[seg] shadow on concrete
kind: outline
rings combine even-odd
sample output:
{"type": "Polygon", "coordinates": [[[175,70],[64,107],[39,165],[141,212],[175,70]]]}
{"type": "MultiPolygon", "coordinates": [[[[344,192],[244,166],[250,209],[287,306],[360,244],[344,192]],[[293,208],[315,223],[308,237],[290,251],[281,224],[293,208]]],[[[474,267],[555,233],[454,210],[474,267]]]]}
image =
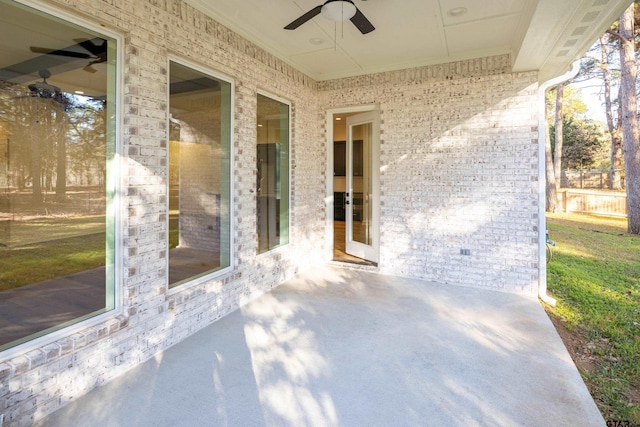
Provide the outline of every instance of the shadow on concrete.
{"type": "Polygon", "coordinates": [[[39,425],[188,426],[238,425],[245,426],[301,426],[424,425],[495,426],[604,425],[603,419],[561,341],[537,300],[511,294],[452,286],[336,268],[326,267],[301,275],[192,336],[156,357],[44,419],[39,425]]]}

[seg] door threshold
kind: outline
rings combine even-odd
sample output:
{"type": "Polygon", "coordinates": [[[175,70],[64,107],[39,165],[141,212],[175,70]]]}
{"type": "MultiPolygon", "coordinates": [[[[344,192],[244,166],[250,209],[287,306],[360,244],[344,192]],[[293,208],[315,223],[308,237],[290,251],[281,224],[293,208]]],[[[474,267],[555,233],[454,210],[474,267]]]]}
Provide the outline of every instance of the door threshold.
{"type": "Polygon", "coordinates": [[[333,258],[331,261],[334,263],[350,264],[355,265],[364,266],[377,267],[378,265],[377,263],[363,259],[353,259],[354,257],[351,259],[337,258],[333,258]]]}
{"type": "Polygon", "coordinates": [[[362,263],[355,262],[342,260],[338,259],[333,259],[327,263],[332,266],[345,269],[358,270],[373,272],[379,272],[379,269],[377,263],[370,262],[362,263]]]}
{"type": "Polygon", "coordinates": [[[337,262],[342,262],[350,264],[364,265],[371,266],[377,266],[377,263],[369,260],[352,255],[346,253],[342,248],[337,248],[339,249],[334,248],[333,257],[332,261],[337,262]]]}

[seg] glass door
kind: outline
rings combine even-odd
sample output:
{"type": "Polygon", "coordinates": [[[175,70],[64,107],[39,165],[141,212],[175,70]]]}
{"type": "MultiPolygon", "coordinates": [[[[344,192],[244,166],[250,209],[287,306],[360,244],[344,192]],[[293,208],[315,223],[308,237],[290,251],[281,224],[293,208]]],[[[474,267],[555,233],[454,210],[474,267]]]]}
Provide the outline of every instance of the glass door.
{"type": "Polygon", "coordinates": [[[348,117],[347,122],[347,183],[345,220],[346,224],[346,252],[351,255],[377,263],[378,259],[378,223],[379,195],[378,139],[379,129],[377,113],[373,111],[348,117]]]}

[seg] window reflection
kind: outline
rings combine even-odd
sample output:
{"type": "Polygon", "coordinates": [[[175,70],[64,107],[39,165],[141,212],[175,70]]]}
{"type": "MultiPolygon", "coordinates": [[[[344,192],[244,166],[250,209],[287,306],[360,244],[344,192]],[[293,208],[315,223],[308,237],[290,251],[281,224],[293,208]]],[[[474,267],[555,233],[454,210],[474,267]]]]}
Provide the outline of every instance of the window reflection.
{"type": "Polygon", "coordinates": [[[4,42],[0,47],[0,350],[114,307],[113,259],[114,243],[113,217],[106,214],[113,197],[112,177],[108,165],[113,156],[115,144],[115,40],[11,2],[1,2],[0,37],[4,42]]]}
{"type": "Polygon", "coordinates": [[[230,220],[229,216],[230,196],[230,156],[231,84],[172,61],[170,67],[170,123],[169,168],[169,283],[171,288],[182,282],[230,266],[230,220]]]}
{"type": "Polygon", "coordinates": [[[259,94],[257,101],[257,216],[258,252],[264,252],[271,249],[289,242],[289,105],[259,94]]]}

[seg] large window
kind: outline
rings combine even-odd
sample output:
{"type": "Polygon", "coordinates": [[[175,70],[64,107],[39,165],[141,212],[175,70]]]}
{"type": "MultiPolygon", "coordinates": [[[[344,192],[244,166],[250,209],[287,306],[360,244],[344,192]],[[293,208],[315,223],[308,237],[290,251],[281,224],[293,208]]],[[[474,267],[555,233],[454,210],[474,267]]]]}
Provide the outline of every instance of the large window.
{"type": "Polygon", "coordinates": [[[10,1],[0,0],[0,159],[0,350],[10,347],[111,309],[115,308],[114,285],[114,175],[112,166],[115,150],[116,43],[114,39],[10,1]]]}
{"type": "Polygon", "coordinates": [[[261,253],[289,242],[289,105],[258,93],[257,102],[257,218],[258,252],[261,253]]]}
{"type": "Polygon", "coordinates": [[[170,62],[170,122],[169,167],[169,281],[170,287],[230,266],[230,199],[231,103],[231,83],[177,63],[170,62]]]}

